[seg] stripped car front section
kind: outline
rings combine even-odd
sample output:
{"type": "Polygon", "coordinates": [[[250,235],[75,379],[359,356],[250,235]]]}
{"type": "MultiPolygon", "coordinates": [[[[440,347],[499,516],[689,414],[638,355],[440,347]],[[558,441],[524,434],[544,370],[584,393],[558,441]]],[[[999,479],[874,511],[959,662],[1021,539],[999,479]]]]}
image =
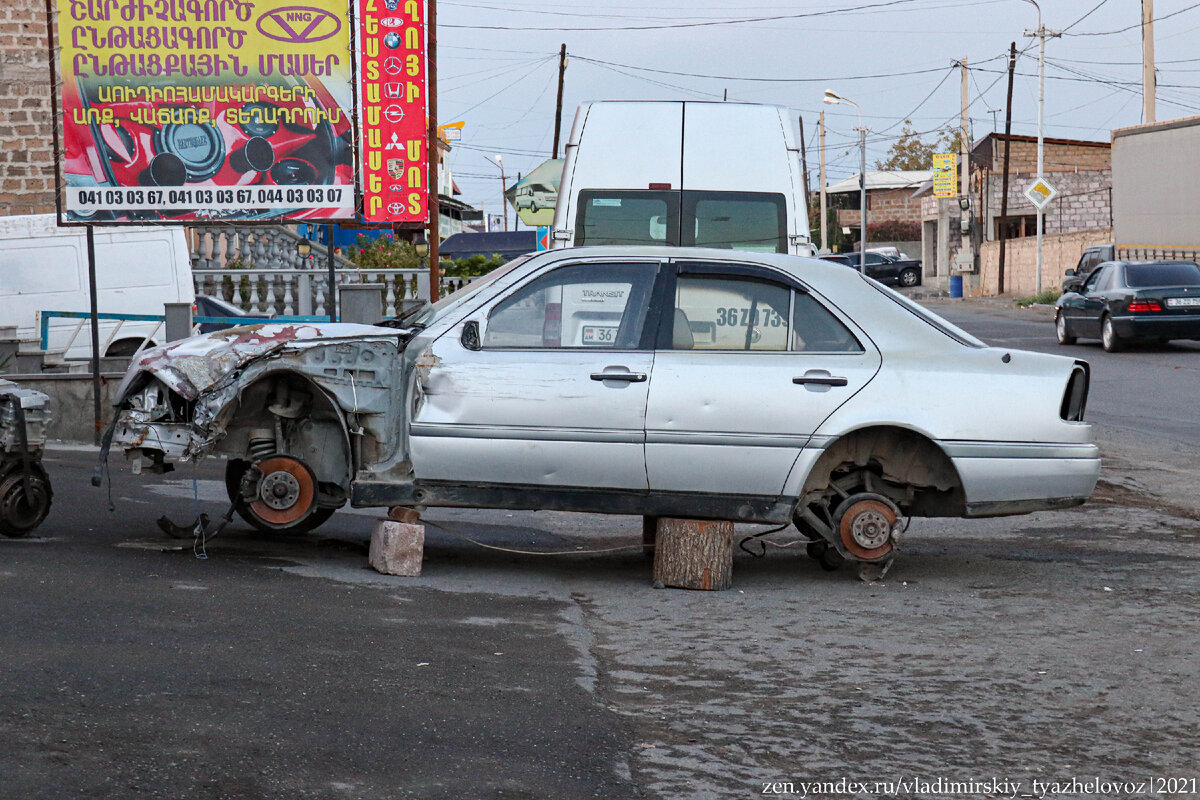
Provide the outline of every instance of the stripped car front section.
{"type": "Polygon", "coordinates": [[[118,391],[117,411],[104,446],[124,449],[134,471],[168,471],[172,460],[195,460],[211,453],[228,457],[227,480],[239,511],[252,525],[273,530],[293,530],[320,522],[344,503],[357,464],[395,458],[402,440],[392,387],[403,385],[404,360],[397,358],[409,336],[409,331],[353,324],[273,324],[243,326],[190,339],[144,352],[118,391]]]}

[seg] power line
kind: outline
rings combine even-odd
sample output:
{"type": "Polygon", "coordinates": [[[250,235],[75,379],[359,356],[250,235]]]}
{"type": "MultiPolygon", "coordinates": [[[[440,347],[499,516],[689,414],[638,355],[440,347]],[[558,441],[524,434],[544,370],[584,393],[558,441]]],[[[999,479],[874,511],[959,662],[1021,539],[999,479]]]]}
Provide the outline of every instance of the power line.
{"type": "Polygon", "coordinates": [[[469,29],[533,31],[604,31],[677,29],[734,25],[828,16],[867,10],[910,4],[922,0],[882,0],[884,1],[855,6],[817,11],[731,19],[673,23],[657,25],[632,25],[603,27],[589,26],[515,26],[493,25],[443,24],[439,27],[469,29]]]}
{"type": "Polygon", "coordinates": [[[1100,8],[1106,4],[1109,0],[1101,0],[1094,7],[1065,28],[1063,30],[1064,33],[1070,30],[1083,21],[1100,8]]]}
{"type": "Polygon", "coordinates": [[[618,63],[586,57],[571,52],[572,57],[582,61],[652,73],[714,80],[783,83],[811,83],[874,79],[907,76],[940,72],[943,68],[935,68],[852,76],[789,78],[715,75],[658,69],[618,63]]]}
{"type": "MultiPolygon", "coordinates": [[[[1142,21],[1119,29],[1111,31],[1095,32],[1085,32],[1068,34],[1064,31],[1063,35],[1076,36],[1104,36],[1122,33],[1135,29],[1140,29],[1142,26],[1142,21]]],[[[1200,2],[1168,14],[1157,16],[1154,21],[1159,22],[1200,7],[1200,2]]]]}

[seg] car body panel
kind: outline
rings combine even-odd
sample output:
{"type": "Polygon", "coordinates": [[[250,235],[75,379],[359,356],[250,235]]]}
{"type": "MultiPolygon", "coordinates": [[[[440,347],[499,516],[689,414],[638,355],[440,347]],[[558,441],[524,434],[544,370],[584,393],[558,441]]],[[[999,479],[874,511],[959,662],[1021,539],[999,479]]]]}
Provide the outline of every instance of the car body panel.
{"type": "MultiPolygon", "coordinates": [[[[342,426],[326,445],[352,453],[352,467],[330,455],[321,480],[348,469],[345,493],[355,505],[484,505],[779,521],[825,478],[816,474],[856,436],[891,437],[882,468],[951,498],[929,514],[977,515],[1011,513],[1082,503],[1093,489],[1100,465],[1087,422],[1065,420],[1071,384],[1083,375],[1082,401],[1086,396],[1086,367],[1073,359],[986,346],[882,285],[836,264],[784,255],[654,247],[586,248],[545,252],[478,282],[403,329],[328,324],[249,326],[199,337],[143,354],[121,387],[114,444],[132,451],[164,450],[187,457],[222,451],[236,458],[249,437],[240,414],[265,414],[261,383],[294,373],[329,401],[325,422],[342,426]],[[683,275],[684,262],[718,273],[772,274],[821,305],[861,341],[861,352],[673,350],[662,345],[675,271],[683,275]],[[644,329],[659,333],[631,348],[585,346],[568,337],[540,347],[484,347],[491,313],[540,278],[566,266],[661,264],[644,329]],[[169,410],[138,398],[158,384],[183,399],[169,410]],[[808,374],[846,379],[845,386],[794,383],[808,374]],[[916,464],[904,441],[916,442],[939,463],[916,464]],[[613,382],[600,377],[607,369],[644,377],[613,382]]],[[[601,315],[601,301],[585,310],[601,315]]]]}

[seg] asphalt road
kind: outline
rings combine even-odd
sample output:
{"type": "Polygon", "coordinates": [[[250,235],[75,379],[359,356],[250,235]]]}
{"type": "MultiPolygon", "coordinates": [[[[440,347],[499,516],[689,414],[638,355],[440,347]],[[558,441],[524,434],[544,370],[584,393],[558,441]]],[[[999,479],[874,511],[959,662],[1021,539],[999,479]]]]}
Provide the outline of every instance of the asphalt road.
{"type": "Polygon", "coordinates": [[[1061,346],[1056,342],[1050,308],[1017,310],[970,302],[922,301],[940,315],[989,344],[1071,356],[1088,361],[1092,369],[1092,386],[1088,402],[1087,419],[1101,425],[1170,442],[1200,446],[1200,408],[1195,401],[1200,395],[1200,342],[1173,342],[1164,346],[1139,346],[1117,353],[1105,353],[1098,340],[1081,340],[1074,346],[1061,346]]]}
{"type": "MultiPolygon", "coordinates": [[[[430,510],[423,576],[412,580],[379,575],[366,566],[373,511],[341,512],[313,535],[281,540],[235,525],[196,554],[192,542],[165,541],[152,522],[162,512],[184,521],[199,508],[214,516],[224,509],[218,463],[163,476],[114,475],[114,512],[87,482],[94,454],[54,449],[47,458],[57,493],[51,517],[31,540],[0,540],[0,798],[355,798],[745,798],[762,796],[765,783],[791,783],[796,798],[802,782],[1005,779],[1032,793],[1032,781],[1199,779],[1200,715],[1194,692],[1200,676],[1200,528],[1163,511],[1102,502],[1067,511],[993,520],[915,520],[903,538],[903,551],[884,582],[864,585],[848,571],[824,573],[797,548],[771,548],[761,560],[736,550],[734,590],[718,593],[654,590],[640,547],[640,518],[542,513],[430,510]],[[466,536],[510,551],[478,548],[466,536]]],[[[807,789],[808,797],[945,797],[896,785],[851,792],[807,789]]],[[[1125,790],[1073,796],[1148,797],[1125,790]]]]}
{"type": "MultiPolygon", "coordinates": [[[[914,787],[912,780],[1012,780],[1020,793],[1062,797],[1146,797],[1170,785],[1199,795],[1200,684],[1200,526],[1167,502],[1127,487],[1162,485],[1165,466],[1147,457],[1106,460],[1104,491],[1083,508],[994,520],[914,520],[884,582],[861,584],[850,571],[824,573],[796,547],[770,547],[763,559],[735,550],[734,590],[718,593],[654,590],[640,547],[641,519],[547,512],[429,511],[423,576],[412,580],[379,575],[367,566],[366,550],[376,511],[342,511],[317,532],[299,538],[266,537],[238,523],[205,547],[163,538],[153,522],[161,513],[183,522],[201,510],[218,517],[225,505],[219,462],[160,476],[130,476],[117,456],[111,498],[88,483],[94,453],[56,448],[46,457],[57,495],[51,516],[31,539],[0,541],[0,799],[263,798],[750,798],[772,785],[793,797],[947,797],[914,787]],[[1121,782],[1116,791],[1070,789],[1072,779],[1121,782]],[[1033,781],[1062,782],[1066,790],[1037,789],[1033,781]]],[[[1058,349],[1048,322],[959,304],[936,309],[993,344],[1084,354],[1096,369],[1089,418],[1149,441],[1154,459],[1175,448],[1177,493],[1200,494],[1187,437],[1196,437],[1194,418],[1155,415],[1195,397],[1197,348],[1191,345],[1110,355],[1090,345],[1058,349]]],[[[954,793],[959,797],[1011,796],[1000,790],[954,793]]],[[[795,540],[793,530],[771,537],[780,546],[795,540]]]]}

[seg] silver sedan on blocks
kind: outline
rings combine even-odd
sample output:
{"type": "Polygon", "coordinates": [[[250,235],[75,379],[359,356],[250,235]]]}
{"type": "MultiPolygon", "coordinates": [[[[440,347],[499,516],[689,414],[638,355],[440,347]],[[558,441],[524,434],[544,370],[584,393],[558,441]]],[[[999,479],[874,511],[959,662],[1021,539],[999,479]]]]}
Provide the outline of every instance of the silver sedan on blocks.
{"type": "Polygon", "coordinates": [[[836,264],[793,256],[687,248],[595,247],[552,251],[516,260],[390,327],[337,324],[263,324],[217,332],[144,352],[126,375],[106,445],[123,448],[137,467],[165,470],[170,459],[225,454],[229,499],[241,517],[261,529],[298,532],[312,529],[342,505],[545,509],[775,523],[793,522],[811,541],[808,553],[831,569],[842,561],[885,562],[907,516],[985,517],[1073,506],[1086,502],[1097,480],[1101,461],[1084,416],[1090,374],[1086,361],[989,346],[865,276],[836,264]]]}

